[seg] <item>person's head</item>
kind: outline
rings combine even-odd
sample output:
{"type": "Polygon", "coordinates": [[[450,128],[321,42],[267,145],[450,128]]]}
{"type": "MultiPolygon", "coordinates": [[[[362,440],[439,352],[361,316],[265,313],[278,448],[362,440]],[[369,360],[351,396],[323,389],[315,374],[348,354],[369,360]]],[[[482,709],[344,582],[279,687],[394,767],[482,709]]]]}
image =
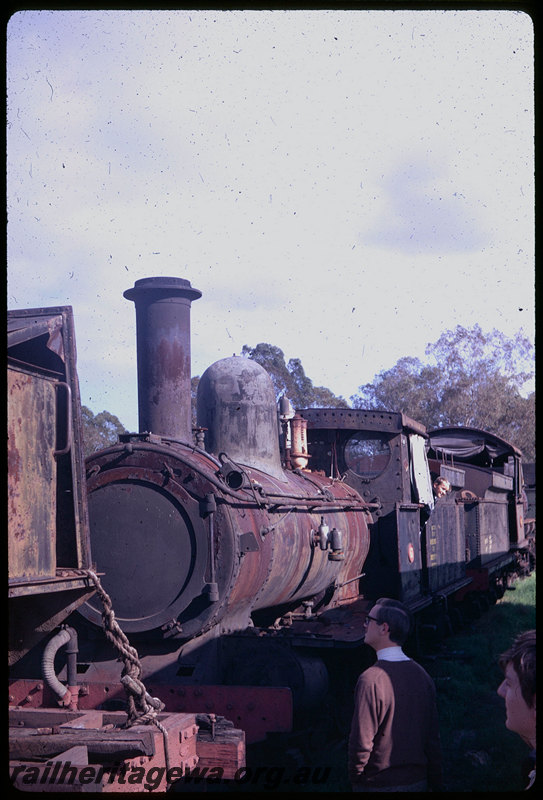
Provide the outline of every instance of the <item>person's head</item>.
{"type": "Polygon", "coordinates": [[[411,629],[412,621],[411,614],[405,605],[399,601],[389,598],[380,598],[375,603],[365,619],[365,642],[375,650],[395,645],[403,645],[407,639],[411,629]]]}
{"type": "Polygon", "coordinates": [[[518,635],[510,649],[500,656],[499,663],[505,676],[497,691],[500,697],[505,700],[506,716],[505,724],[508,729],[518,734],[530,747],[535,747],[536,731],[536,633],[534,629],[518,635]]]}
{"type": "Polygon", "coordinates": [[[447,495],[451,490],[451,484],[446,478],[442,477],[438,477],[434,482],[433,486],[434,492],[438,498],[447,495]]]}

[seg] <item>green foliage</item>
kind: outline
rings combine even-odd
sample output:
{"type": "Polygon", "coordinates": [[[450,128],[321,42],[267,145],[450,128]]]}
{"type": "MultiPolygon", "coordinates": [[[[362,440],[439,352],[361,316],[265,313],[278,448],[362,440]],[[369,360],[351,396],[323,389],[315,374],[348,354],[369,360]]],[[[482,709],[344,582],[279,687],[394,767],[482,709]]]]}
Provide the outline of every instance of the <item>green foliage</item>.
{"type": "Polygon", "coordinates": [[[358,393],[351,398],[354,407],[384,409],[403,412],[431,429],[443,426],[468,426],[494,433],[518,446],[527,461],[535,461],[535,392],[524,398],[521,391],[533,376],[534,360],[534,346],[519,332],[510,340],[497,330],[485,334],[477,324],[471,330],[458,325],[454,331],[445,331],[436,342],[427,346],[428,364],[411,357],[401,358],[394,367],[378,374],[373,381],[360,387],[358,393]]]}
{"type": "Polygon", "coordinates": [[[116,416],[106,411],[103,411],[95,415],[88,407],[82,406],[81,410],[82,416],[82,424],[84,448],[84,455],[86,457],[99,450],[110,446],[116,443],[119,434],[127,432],[122,424],[116,416]]]}
{"type": "MultiPolygon", "coordinates": [[[[524,397],[523,390],[534,374],[534,347],[520,332],[510,339],[496,330],[485,334],[478,324],[469,329],[460,326],[444,332],[437,341],[426,348],[427,362],[408,356],[399,359],[395,366],[376,375],[373,382],[363,385],[351,399],[353,408],[383,409],[402,412],[425,425],[429,430],[443,426],[458,425],[478,428],[498,435],[515,445],[522,451],[525,461],[535,461],[535,391],[524,397]]],[[[349,403],[326,387],[316,387],[306,374],[300,359],[292,358],[286,364],[283,350],[268,343],[259,343],[254,348],[244,344],[242,355],[258,362],[270,374],[277,400],[285,393],[295,408],[314,407],[349,407],[349,403]]],[[[192,379],[193,409],[199,377],[192,379]]]]}
{"type": "Polygon", "coordinates": [[[327,387],[315,387],[310,378],[306,375],[300,359],[294,358],[285,363],[284,353],[280,348],[266,343],[258,343],[254,349],[244,344],[242,351],[242,355],[254,360],[266,369],[272,380],[277,400],[283,395],[287,396],[295,409],[311,407],[349,407],[344,398],[335,396],[327,387]]]}

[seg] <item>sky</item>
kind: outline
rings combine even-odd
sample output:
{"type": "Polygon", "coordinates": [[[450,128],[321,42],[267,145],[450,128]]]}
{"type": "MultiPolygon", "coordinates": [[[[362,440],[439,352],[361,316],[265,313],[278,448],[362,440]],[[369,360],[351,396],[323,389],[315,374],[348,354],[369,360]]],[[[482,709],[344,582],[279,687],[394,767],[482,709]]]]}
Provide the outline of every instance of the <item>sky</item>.
{"type": "Polygon", "coordinates": [[[82,403],[96,413],[107,409],[131,431],[138,431],[134,304],[122,296],[140,277],[171,276],[184,278],[203,293],[191,308],[192,375],[201,375],[211,363],[263,342],[278,346],[288,358],[299,358],[309,379],[348,400],[360,387],[407,355],[424,359],[425,347],[459,325],[534,337],[535,273],[533,23],[521,10],[428,10],[121,11],[23,10],[11,16],[7,29],[7,305],[14,309],[63,305],[73,306],[82,403]]]}

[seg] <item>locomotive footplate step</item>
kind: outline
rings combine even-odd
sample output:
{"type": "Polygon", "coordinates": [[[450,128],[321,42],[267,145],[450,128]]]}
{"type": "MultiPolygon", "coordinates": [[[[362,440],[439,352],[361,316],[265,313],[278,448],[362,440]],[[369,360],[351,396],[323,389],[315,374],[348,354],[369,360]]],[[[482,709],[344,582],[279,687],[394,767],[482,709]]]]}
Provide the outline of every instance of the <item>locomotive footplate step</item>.
{"type": "Polygon", "coordinates": [[[330,647],[339,646],[354,646],[359,644],[363,641],[364,633],[364,621],[372,602],[361,598],[348,604],[327,610],[318,616],[306,618],[296,618],[293,614],[288,622],[288,627],[295,645],[310,647],[312,646],[325,647],[328,639],[330,647]]]}

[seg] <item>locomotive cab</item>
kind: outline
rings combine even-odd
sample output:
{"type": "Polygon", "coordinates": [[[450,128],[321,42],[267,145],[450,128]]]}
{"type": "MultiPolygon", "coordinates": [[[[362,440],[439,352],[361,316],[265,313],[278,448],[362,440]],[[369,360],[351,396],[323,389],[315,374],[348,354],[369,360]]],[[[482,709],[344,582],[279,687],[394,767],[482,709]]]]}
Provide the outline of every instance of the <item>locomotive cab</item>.
{"type": "MultiPolygon", "coordinates": [[[[458,543],[458,537],[443,537],[438,534],[437,518],[444,513],[434,514],[435,505],[425,448],[426,430],[422,425],[400,413],[372,410],[346,409],[304,409],[298,413],[307,420],[307,437],[312,467],[336,478],[340,478],[359,492],[363,498],[377,507],[373,512],[370,549],[360,589],[364,596],[372,600],[382,596],[391,596],[403,601],[415,611],[432,603],[432,590],[439,584],[441,589],[455,587],[463,578],[462,571],[464,563],[463,545],[458,543]]],[[[448,503],[439,500],[439,506],[448,507],[448,503]]]]}

